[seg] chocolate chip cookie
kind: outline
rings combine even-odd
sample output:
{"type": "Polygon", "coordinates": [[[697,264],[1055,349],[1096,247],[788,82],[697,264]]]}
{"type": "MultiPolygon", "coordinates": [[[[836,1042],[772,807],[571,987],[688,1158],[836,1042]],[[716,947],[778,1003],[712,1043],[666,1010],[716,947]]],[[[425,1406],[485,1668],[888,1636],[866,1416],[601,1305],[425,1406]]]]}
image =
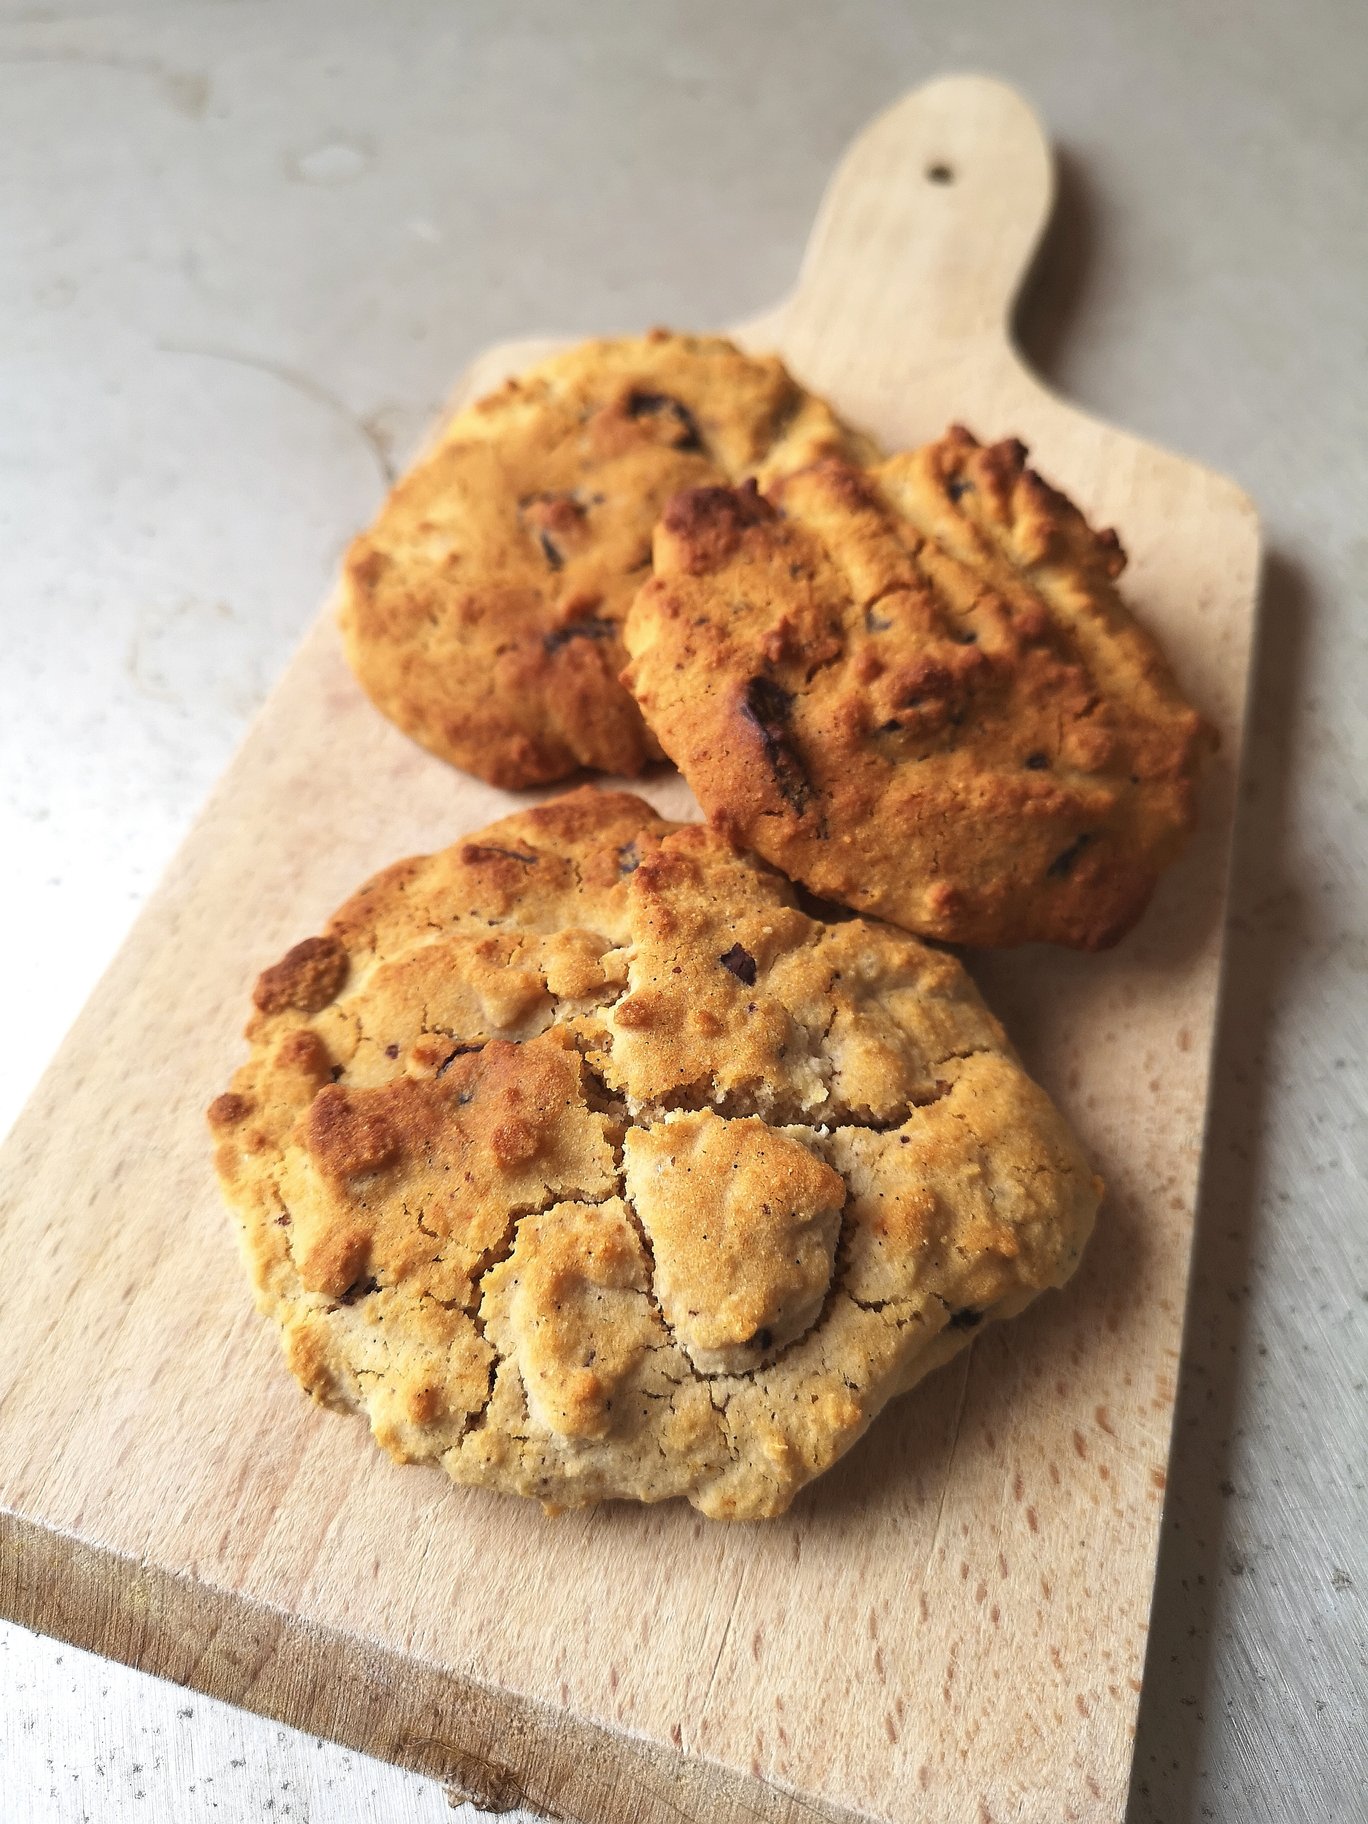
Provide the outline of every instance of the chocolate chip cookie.
{"type": "Polygon", "coordinates": [[[289,1366],[317,1401],[364,1412],[381,1444],[402,1461],[439,1461],[453,1478],[566,1506],[683,1496],[712,1517],[775,1515],[858,1438],[884,1404],[962,1346],[982,1319],[1006,1317],[1074,1270],[1101,1192],[1060,1114],[1026,1075],[958,962],[886,924],[810,917],[785,879],[705,826],[667,824],[638,798],[583,789],[382,873],[257,981],[248,1061],[209,1110],[220,1180],[236,1215],[260,1305],[281,1325],[289,1366]]]}
{"type": "Polygon", "coordinates": [[[767,477],[830,453],[858,454],[870,447],[797,385],[777,358],[746,355],[725,339],[656,333],[643,338],[591,342],[547,361],[456,416],[426,457],[396,485],[373,527],[352,545],[344,570],[341,621],[349,662],[376,706],[427,749],[497,785],[511,789],[554,781],[585,767],[632,775],[661,754],[619,678],[625,659],[619,628],[633,594],[650,572],[650,533],[667,499],[683,488],[767,477]]]}
{"type": "Polygon", "coordinates": [[[1046,940],[1093,950],[1116,942],[1133,924],[1194,823],[1198,768],[1215,737],[1182,695],[1161,650],[1123,605],[1115,586],[1125,558],[1114,532],[1094,532],[1075,507],[1030,468],[1018,441],[983,447],[958,427],[934,444],[867,468],[832,459],[757,487],[693,489],[670,502],[655,540],[654,574],[634,602],[624,633],[632,662],[625,675],[653,731],[716,825],[819,894],[936,939],[981,946],[1046,940]]]}

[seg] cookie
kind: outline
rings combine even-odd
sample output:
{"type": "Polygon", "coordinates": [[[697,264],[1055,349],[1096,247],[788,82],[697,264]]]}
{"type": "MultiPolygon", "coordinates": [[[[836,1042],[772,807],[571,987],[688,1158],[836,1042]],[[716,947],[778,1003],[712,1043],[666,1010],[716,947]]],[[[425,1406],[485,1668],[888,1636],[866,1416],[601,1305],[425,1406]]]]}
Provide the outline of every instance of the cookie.
{"type": "Polygon", "coordinates": [[[456,416],[433,451],[396,485],[372,528],[353,543],[344,568],[341,621],[348,660],[376,707],[427,749],[499,786],[513,789],[561,779],[583,767],[634,775],[661,755],[618,677],[625,660],[619,629],[632,597],[650,570],[650,533],[666,501],[680,489],[770,475],[829,454],[870,448],[795,383],[777,358],[748,356],[726,340],[656,332],[644,338],[591,342],[547,361],[456,416]]]}
{"type": "Polygon", "coordinates": [[[631,664],[625,675],[652,729],[715,824],[818,894],[940,940],[979,946],[1043,940],[1094,950],[1115,943],[1133,924],[1194,823],[1198,767],[1215,738],[1180,692],[1161,650],[1124,607],[1114,584],[1125,560],[1114,532],[1095,533],[1072,504],[1031,470],[1017,441],[983,447],[957,427],[937,442],[867,469],[830,460],[757,489],[695,489],[670,502],[655,540],[654,578],[638,594],[625,628],[631,664]]]}
{"type": "Polygon", "coordinates": [[[570,1507],[617,1497],[648,1501],[681,1496],[716,1518],[773,1516],[856,1440],[885,1403],[965,1344],[981,1320],[1008,1316],[1073,1271],[1101,1193],[1061,1115],[1025,1073],[957,960],[883,923],[810,917],[785,879],[704,825],[669,825],[637,798],[585,788],[376,876],[328,924],[260,976],[249,1031],[251,1058],[209,1110],[221,1185],[235,1211],[260,1306],[281,1325],[289,1367],[318,1402],[361,1411],[395,1458],[440,1462],[454,1479],[570,1507]]]}

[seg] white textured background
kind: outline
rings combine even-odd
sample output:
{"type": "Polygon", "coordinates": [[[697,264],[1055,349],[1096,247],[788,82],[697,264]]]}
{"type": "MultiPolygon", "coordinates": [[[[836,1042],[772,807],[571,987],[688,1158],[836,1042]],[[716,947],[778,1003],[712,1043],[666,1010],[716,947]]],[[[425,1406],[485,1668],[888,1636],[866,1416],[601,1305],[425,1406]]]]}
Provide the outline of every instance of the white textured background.
{"type": "MultiPolygon", "coordinates": [[[[1034,100],[1062,149],[1061,212],[1021,320],[1025,347],[1050,380],[1103,415],[1232,473],[1261,504],[1269,552],[1229,968],[1187,1354],[1130,1814],[1132,1824],[1367,1817],[1368,1212],[1365,1207],[1368,572],[1368,12],[1361,0],[1147,0],[831,3],[360,4],[358,0],[148,0],[101,10],[0,4],[0,926],[5,961],[0,1126],[16,1112],[328,587],[339,555],[471,354],[509,335],[723,324],[773,300],[789,282],[822,184],[846,140],[886,100],[943,69],[978,67],[1011,79],[1034,100]]],[[[448,1819],[442,1788],[0,1624],[0,1824],[448,1819]]]]}

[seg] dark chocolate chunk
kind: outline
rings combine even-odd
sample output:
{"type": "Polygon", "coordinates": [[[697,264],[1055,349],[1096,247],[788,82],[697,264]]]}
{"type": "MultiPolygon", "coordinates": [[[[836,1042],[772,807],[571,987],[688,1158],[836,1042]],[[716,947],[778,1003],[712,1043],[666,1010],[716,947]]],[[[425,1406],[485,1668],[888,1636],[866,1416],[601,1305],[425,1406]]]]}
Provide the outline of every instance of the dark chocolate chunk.
{"type": "Polygon", "coordinates": [[[719,957],[720,963],[747,986],[754,986],[757,976],[757,966],[755,958],[739,944],[734,944],[728,951],[719,957]]]}
{"type": "Polygon", "coordinates": [[[742,712],[759,732],[764,755],[779,793],[795,812],[802,814],[817,795],[802,763],[793,747],[787,724],[793,701],[791,695],[773,680],[762,675],[752,678],[746,686],[742,712]]]}
{"type": "Polygon", "coordinates": [[[1024,766],[1030,770],[1044,770],[1048,768],[1049,762],[1048,756],[1044,751],[1036,750],[1025,757],[1024,766]]]}

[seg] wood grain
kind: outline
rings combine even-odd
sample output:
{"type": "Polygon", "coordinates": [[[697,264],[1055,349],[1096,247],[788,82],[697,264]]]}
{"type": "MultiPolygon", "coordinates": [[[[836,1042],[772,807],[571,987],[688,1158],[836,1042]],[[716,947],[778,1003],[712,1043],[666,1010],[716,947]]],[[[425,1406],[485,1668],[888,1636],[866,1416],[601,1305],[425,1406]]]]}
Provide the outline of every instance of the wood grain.
{"type": "MultiPolygon", "coordinates": [[[[315,1412],[297,1393],[251,1304],[209,1176],[201,1112],[241,1054],[234,1041],[253,974],[395,854],[447,843],[514,802],[421,753],[372,713],[345,671],[329,613],[317,623],[15,1130],[0,1163],[6,1272],[0,1294],[0,1608],[21,1621],[450,1780],[481,1801],[585,1820],[1119,1817],[1124,1803],[1167,1460],[1218,981],[1229,832],[1257,573],[1256,518],[1231,483],[1089,419],[1042,388],[1011,349],[1009,309],[1050,208],[1050,158],[1038,125],[1019,98],[992,81],[954,77],[909,96],[862,135],[831,184],[793,297],[745,330],[892,446],[934,435],[954,417],[983,437],[1020,433],[1043,471],[1119,532],[1132,558],[1125,589],[1224,738],[1195,844],[1131,939],[1105,958],[1032,951],[975,960],[975,970],[1033,1067],[1069,1110],[1111,1188],[1097,1234],[1073,1286],[981,1337],[960,1361],[889,1411],[857,1450],[777,1523],[723,1528],[676,1504],[560,1517],[387,1462],[358,1423],[315,1412]]],[[[479,361],[461,390],[478,390],[525,358],[525,344],[479,361]]],[[[675,815],[691,808],[680,781],[662,775],[646,793],[675,815]]]]}

